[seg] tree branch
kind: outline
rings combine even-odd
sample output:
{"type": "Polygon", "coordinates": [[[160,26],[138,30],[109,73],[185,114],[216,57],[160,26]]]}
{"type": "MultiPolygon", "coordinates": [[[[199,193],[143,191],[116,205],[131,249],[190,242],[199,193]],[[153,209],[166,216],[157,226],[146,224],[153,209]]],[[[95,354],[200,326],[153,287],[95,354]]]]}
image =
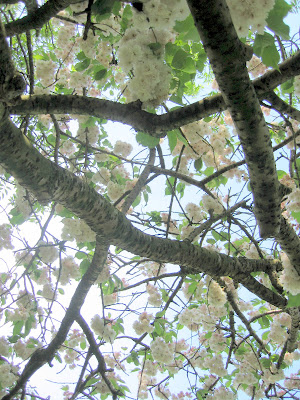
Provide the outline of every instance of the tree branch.
{"type": "Polygon", "coordinates": [[[32,29],[36,29],[40,28],[59,12],[63,10],[73,3],[77,2],[73,0],[50,0],[32,13],[22,18],[15,21],[9,23],[5,25],[6,35],[10,37],[11,36],[22,33],[28,31],[32,29]]]}
{"type": "Polygon", "coordinates": [[[107,260],[108,244],[101,238],[97,238],[94,256],[90,265],[87,271],[83,276],[77,287],[58,331],[56,335],[49,345],[45,348],[39,349],[35,351],[26,365],[15,386],[9,393],[3,397],[3,400],[11,400],[34,373],[47,362],[51,362],[56,352],[64,341],[74,321],[78,318],[80,309],[84,302],[87,294],[90,288],[97,278],[107,260]]]}
{"type": "Polygon", "coordinates": [[[187,0],[205,50],[207,54],[226,105],[231,114],[245,154],[245,159],[248,167],[251,187],[253,192],[256,218],[260,229],[260,234],[262,238],[273,236],[280,231],[280,198],[278,181],[269,132],[260,107],[259,101],[247,71],[245,58],[241,56],[243,48],[234,28],[228,7],[225,0],[215,0],[208,2],[193,0],[187,0]]]}
{"type": "MultiPolygon", "coordinates": [[[[26,114],[34,115],[45,114],[68,114],[89,115],[127,124],[136,130],[145,132],[155,137],[164,137],[168,131],[209,116],[216,113],[226,110],[226,106],[221,94],[219,94],[161,115],[152,114],[140,109],[139,105],[135,103],[123,104],[107,100],[86,97],[74,95],[50,95],[22,96],[19,104],[10,107],[10,113],[19,115],[26,114]]],[[[265,93],[268,93],[279,85],[292,77],[300,74],[300,51],[279,65],[279,71],[275,70],[269,71],[262,76],[253,81],[256,92],[259,99],[263,101],[265,93]]]]}

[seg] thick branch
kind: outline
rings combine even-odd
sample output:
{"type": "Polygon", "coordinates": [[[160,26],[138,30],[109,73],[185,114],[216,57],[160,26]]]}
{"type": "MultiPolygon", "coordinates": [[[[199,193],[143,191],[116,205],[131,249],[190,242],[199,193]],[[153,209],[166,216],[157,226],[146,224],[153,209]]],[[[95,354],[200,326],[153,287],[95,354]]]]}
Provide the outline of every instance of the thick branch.
{"type": "Polygon", "coordinates": [[[287,255],[290,261],[300,276],[300,242],[298,236],[290,224],[282,216],[281,220],[281,224],[279,234],[275,238],[280,245],[282,249],[287,255]]]}
{"type": "Polygon", "coordinates": [[[287,114],[290,117],[300,122],[300,111],[284,102],[282,99],[273,92],[272,92],[264,94],[265,100],[266,100],[270,103],[271,107],[272,108],[279,112],[283,114],[287,114]]]}
{"type": "MultiPolygon", "coordinates": [[[[33,115],[59,113],[85,115],[89,115],[127,124],[139,131],[146,132],[155,137],[164,137],[168,131],[198,120],[216,113],[224,111],[226,108],[222,95],[215,95],[197,102],[169,112],[162,115],[155,115],[140,109],[139,105],[135,103],[122,104],[107,100],[71,95],[40,95],[36,96],[23,96],[19,104],[10,108],[10,114],[28,114],[33,115]]],[[[300,74],[300,51],[279,65],[279,71],[275,70],[269,71],[253,82],[257,95],[260,100],[264,100],[264,94],[268,93],[279,85],[292,77],[300,74]]]]}
{"type": "Polygon", "coordinates": [[[249,172],[250,182],[253,193],[256,217],[260,230],[260,234],[263,238],[274,236],[280,230],[280,204],[279,187],[269,132],[260,107],[259,101],[247,71],[245,58],[241,56],[243,52],[243,48],[234,28],[228,7],[225,0],[211,0],[210,2],[194,0],[187,0],[205,50],[209,59],[225,103],[231,114],[244,151],[249,172]]]}
{"type": "MultiPolygon", "coordinates": [[[[155,237],[142,232],[133,226],[129,220],[111,204],[84,181],[43,157],[14,125],[9,119],[5,118],[0,128],[0,162],[8,172],[12,174],[21,184],[35,194],[38,199],[45,201],[56,201],[62,204],[81,218],[104,240],[132,253],[152,259],[180,265],[184,274],[205,272],[213,277],[230,276],[238,281],[252,272],[261,271],[268,271],[270,260],[249,260],[241,265],[238,259],[197,246],[193,246],[189,241],[179,241],[155,237]]],[[[285,300],[280,297],[279,302],[283,305],[285,300]]]]}

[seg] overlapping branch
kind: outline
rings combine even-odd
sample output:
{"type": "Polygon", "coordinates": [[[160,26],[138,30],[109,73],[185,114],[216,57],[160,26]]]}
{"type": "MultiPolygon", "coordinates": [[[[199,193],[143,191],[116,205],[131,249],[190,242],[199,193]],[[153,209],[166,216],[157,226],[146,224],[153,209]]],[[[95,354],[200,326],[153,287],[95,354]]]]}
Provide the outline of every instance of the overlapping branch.
{"type": "Polygon", "coordinates": [[[5,25],[6,35],[9,36],[13,36],[20,33],[28,31],[32,29],[38,29],[40,28],[59,12],[63,10],[73,3],[75,3],[78,1],[70,0],[50,0],[47,2],[32,13],[22,18],[15,21],[9,23],[5,25]]]}
{"type": "Polygon", "coordinates": [[[274,236],[280,230],[280,198],[278,181],[269,132],[261,110],[260,104],[246,67],[246,60],[244,56],[243,47],[234,28],[229,10],[225,0],[213,0],[209,2],[194,0],[187,0],[203,45],[208,57],[223,97],[226,106],[230,112],[242,145],[248,169],[255,207],[255,216],[260,229],[260,234],[262,238],[274,236]]]}
{"type": "MultiPolygon", "coordinates": [[[[93,189],[85,182],[68,171],[56,165],[41,155],[31,144],[14,124],[8,118],[4,118],[0,127],[0,163],[26,188],[35,194],[38,199],[44,201],[57,201],[81,218],[104,240],[134,254],[153,259],[158,259],[162,262],[167,262],[181,266],[181,274],[192,274],[204,272],[214,277],[229,276],[239,281],[244,280],[248,282],[246,278],[251,272],[267,271],[272,262],[268,260],[248,260],[242,265],[238,258],[232,257],[193,245],[188,241],[179,241],[155,237],[147,234],[135,228],[127,218],[102,196],[93,189]]],[[[284,307],[286,302],[284,298],[275,294],[270,297],[263,286],[256,281],[257,285],[252,285],[255,294],[271,303],[276,299],[276,304],[284,307]]]]}
{"type": "MultiPolygon", "coordinates": [[[[89,115],[127,124],[136,130],[145,132],[155,137],[165,137],[168,130],[169,131],[219,112],[223,111],[227,108],[221,94],[213,96],[207,97],[200,101],[169,112],[165,114],[159,115],[152,114],[142,110],[138,102],[126,104],[119,103],[107,100],[73,95],[49,95],[23,96],[20,102],[16,105],[10,108],[10,113],[19,115],[26,114],[30,115],[63,113],[68,114],[89,115]]],[[[269,71],[252,82],[259,100],[265,100],[265,93],[269,93],[275,88],[292,77],[300,74],[300,51],[279,65],[279,71],[275,70],[269,71]]]]}
{"type": "Polygon", "coordinates": [[[88,292],[90,288],[97,278],[107,260],[108,243],[103,240],[103,238],[97,238],[97,240],[94,255],[91,263],[86,273],[84,274],[77,287],[68,308],[55,337],[47,347],[39,349],[35,351],[26,365],[15,386],[10,392],[1,399],[8,400],[12,399],[34,373],[46,363],[51,361],[55,355],[56,352],[65,340],[70,329],[74,321],[79,318],[79,313],[88,292]]]}

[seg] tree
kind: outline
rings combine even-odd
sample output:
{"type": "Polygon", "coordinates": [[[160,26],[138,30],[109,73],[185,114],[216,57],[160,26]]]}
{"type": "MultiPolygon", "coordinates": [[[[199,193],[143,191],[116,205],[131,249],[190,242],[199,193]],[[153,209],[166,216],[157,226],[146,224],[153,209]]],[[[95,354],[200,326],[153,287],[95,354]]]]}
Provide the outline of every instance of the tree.
{"type": "Polygon", "coordinates": [[[64,399],[89,398],[235,399],[245,395],[252,399],[299,398],[300,383],[294,369],[299,358],[300,242],[297,233],[300,221],[299,140],[300,53],[298,49],[299,35],[290,37],[290,28],[282,19],[297,10],[297,3],[289,5],[285,1],[187,0],[97,1],[49,0],[44,4],[28,0],[8,0],[1,3],[0,70],[0,152],[3,222],[0,233],[3,262],[1,268],[1,316],[4,335],[0,338],[0,386],[2,399],[45,399],[32,379],[41,367],[75,369],[74,384],[61,387],[64,399]],[[120,127],[115,140],[108,120],[130,126],[128,144],[120,127]],[[86,303],[95,307],[92,318],[87,318],[81,310],[86,303]],[[72,293],[69,303],[64,293],[72,293]]]}

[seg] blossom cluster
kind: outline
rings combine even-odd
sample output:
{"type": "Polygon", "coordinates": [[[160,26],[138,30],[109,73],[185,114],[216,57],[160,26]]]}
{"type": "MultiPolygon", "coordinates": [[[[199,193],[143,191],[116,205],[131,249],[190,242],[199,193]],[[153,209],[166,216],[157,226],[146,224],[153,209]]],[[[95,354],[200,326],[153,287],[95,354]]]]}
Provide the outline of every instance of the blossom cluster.
{"type": "Polygon", "coordinates": [[[15,343],[13,347],[16,354],[16,355],[24,360],[28,359],[33,353],[36,349],[41,347],[42,345],[38,340],[32,337],[30,337],[25,341],[21,338],[15,343]]]}
{"type": "Polygon", "coordinates": [[[155,307],[159,307],[162,303],[162,297],[160,292],[158,288],[151,284],[148,284],[146,289],[148,294],[149,294],[148,300],[149,304],[155,306],[155,307]]]}
{"type": "Polygon", "coordinates": [[[181,0],[172,1],[166,0],[150,0],[143,3],[143,12],[139,12],[133,9],[132,27],[126,30],[125,34],[119,42],[118,56],[119,64],[123,71],[131,75],[131,79],[127,81],[124,93],[128,102],[139,100],[145,105],[157,106],[168,98],[171,76],[171,72],[164,61],[164,48],[166,43],[173,40],[173,36],[170,32],[170,28],[174,25],[176,20],[181,21],[185,19],[189,14],[189,10],[185,1],[181,0]]]}
{"type": "Polygon", "coordinates": [[[146,312],[144,312],[140,314],[138,320],[133,322],[133,328],[138,335],[141,335],[146,332],[148,333],[152,333],[154,329],[153,325],[150,324],[150,322],[153,318],[153,315],[146,312]]]}
{"type": "Polygon", "coordinates": [[[71,241],[75,239],[78,243],[88,242],[92,242],[95,241],[96,235],[83,220],[77,219],[65,218],[61,221],[63,222],[62,235],[61,233],[62,240],[69,240],[71,241]]]}
{"type": "Polygon", "coordinates": [[[141,266],[139,268],[142,272],[143,275],[150,277],[157,276],[162,274],[166,272],[167,270],[164,264],[155,262],[153,261],[150,261],[146,262],[141,266]]]}
{"type": "Polygon", "coordinates": [[[53,275],[60,279],[59,280],[59,281],[61,285],[67,285],[70,281],[70,279],[76,279],[80,278],[81,274],[80,273],[79,267],[71,256],[69,256],[63,259],[62,258],[61,264],[59,269],[55,269],[53,273],[53,275]]]}
{"type": "Polygon", "coordinates": [[[250,1],[244,0],[228,0],[227,2],[235,28],[239,37],[247,37],[248,35],[249,27],[251,27],[253,31],[259,31],[257,32],[263,35],[264,29],[267,24],[266,20],[270,11],[271,11],[275,4],[275,0],[254,0],[250,1]]]}
{"type": "Polygon", "coordinates": [[[205,195],[202,196],[202,200],[203,208],[206,212],[212,212],[215,214],[220,214],[224,211],[224,207],[222,205],[219,201],[219,200],[210,196],[205,194],[205,195]]]}
{"type": "Polygon", "coordinates": [[[0,250],[3,249],[13,249],[14,246],[12,245],[11,240],[12,229],[11,228],[8,224],[3,224],[1,225],[0,226],[0,250]]]}
{"type": "Polygon", "coordinates": [[[158,337],[150,343],[150,347],[153,358],[157,361],[166,364],[171,364],[174,360],[174,347],[172,343],[167,343],[160,337],[158,337]]]}
{"type": "Polygon", "coordinates": [[[58,257],[59,253],[53,242],[48,242],[48,243],[44,241],[40,241],[38,245],[39,247],[39,256],[42,261],[46,264],[49,264],[54,262],[58,257]]]}
{"type": "Polygon", "coordinates": [[[111,343],[113,342],[116,336],[116,333],[112,327],[112,323],[105,323],[104,319],[103,319],[97,314],[92,318],[91,322],[91,326],[95,333],[101,337],[104,341],[111,343]]]}
{"type": "Polygon", "coordinates": [[[284,268],[281,276],[280,277],[280,281],[282,285],[285,290],[290,292],[292,295],[296,295],[300,293],[300,277],[299,275],[291,263],[288,257],[285,253],[282,253],[282,263],[284,268]]]}

